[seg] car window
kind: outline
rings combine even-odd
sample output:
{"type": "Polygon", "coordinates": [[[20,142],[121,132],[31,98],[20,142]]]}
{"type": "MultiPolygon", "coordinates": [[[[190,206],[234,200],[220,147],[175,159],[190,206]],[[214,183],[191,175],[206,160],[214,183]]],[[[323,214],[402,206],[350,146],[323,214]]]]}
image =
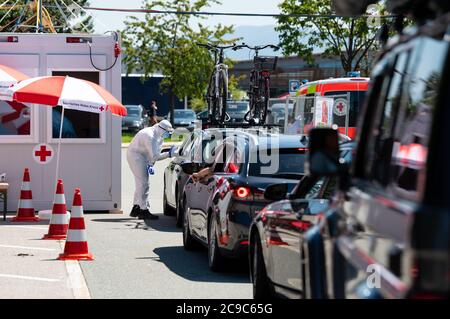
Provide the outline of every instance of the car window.
{"type": "Polygon", "coordinates": [[[305,149],[299,148],[282,148],[271,150],[273,154],[277,154],[271,160],[267,162],[267,159],[261,157],[262,152],[256,152],[251,155],[251,157],[257,160],[251,162],[249,166],[249,171],[248,175],[260,177],[277,177],[291,179],[300,179],[304,173],[305,149]]]}
{"type": "Polygon", "coordinates": [[[186,142],[182,148],[180,154],[181,156],[186,157],[189,155],[192,148],[193,143],[195,139],[196,135],[195,133],[192,133],[188,138],[186,142]]]}
{"type": "Polygon", "coordinates": [[[390,182],[394,191],[412,200],[417,199],[422,192],[425,184],[425,166],[427,158],[428,146],[432,119],[445,62],[449,52],[448,43],[427,38],[423,40],[411,62],[411,75],[409,81],[405,86],[405,95],[400,111],[398,124],[394,133],[394,142],[392,148],[392,159],[389,167],[393,177],[390,182]]]}
{"type": "Polygon", "coordinates": [[[391,57],[390,69],[386,76],[382,93],[382,97],[379,101],[378,108],[372,130],[372,135],[370,139],[369,156],[370,161],[369,168],[370,169],[369,176],[370,179],[382,185],[387,185],[387,181],[389,173],[386,167],[390,160],[391,153],[393,142],[393,135],[394,125],[398,114],[402,90],[402,85],[407,68],[407,62],[411,52],[407,51],[397,56],[391,57]]]}

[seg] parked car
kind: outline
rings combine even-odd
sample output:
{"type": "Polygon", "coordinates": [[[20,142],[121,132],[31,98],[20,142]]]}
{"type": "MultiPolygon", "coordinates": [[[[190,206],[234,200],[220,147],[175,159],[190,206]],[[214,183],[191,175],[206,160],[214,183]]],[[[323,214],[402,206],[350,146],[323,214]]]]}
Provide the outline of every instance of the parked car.
{"type": "Polygon", "coordinates": [[[122,118],[122,131],[136,132],[142,129],[148,125],[148,116],[144,109],[142,105],[125,105],[127,111],[127,115],[122,118]]]}
{"type": "Polygon", "coordinates": [[[211,156],[214,156],[214,150],[227,136],[235,134],[233,129],[222,129],[196,130],[186,137],[180,146],[175,157],[166,168],[164,172],[164,186],[163,205],[164,215],[176,215],[176,225],[181,228],[183,221],[183,210],[180,210],[180,201],[186,182],[190,175],[185,173],[181,168],[182,163],[212,162],[211,156]]]}
{"type": "Polygon", "coordinates": [[[450,120],[450,62],[449,39],[450,13],[412,33],[406,32],[395,41],[390,42],[373,69],[372,79],[361,123],[356,154],[351,171],[339,166],[335,150],[336,132],[329,129],[318,129],[315,133],[311,132],[309,166],[312,173],[318,176],[337,176],[344,181],[333,204],[336,208],[328,213],[314,234],[323,250],[323,296],[330,298],[409,298],[416,299],[449,297],[450,278],[449,273],[450,217],[450,127],[447,120],[450,120]]]}
{"type": "MultiPolygon", "coordinates": [[[[182,204],[184,211],[183,238],[184,247],[188,250],[195,248],[198,243],[208,247],[208,257],[209,265],[212,270],[220,270],[225,257],[232,258],[243,258],[247,256],[248,244],[248,230],[255,212],[263,208],[269,202],[263,198],[264,189],[269,185],[275,183],[286,183],[291,190],[303,176],[303,161],[305,157],[306,143],[301,142],[302,138],[297,136],[276,135],[260,132],[255,134],[236,131],[236,136],[227,138],[216,150],[216,155],[213,163],[209,168],[211,174],[196,182],[191,176],[186,183],[184,190],[182,204]],[[277,161],[279,165],[270,170],[268,165],[277,161]],[[272,152],[273,156],[267,158],[267,152],[272,152]],[[268,162],[271,157],[272,162],[268,162]]],[[[182,165],[183,169],[190,173],[197,170],[190,165],[182,165]]]]}
{"type": "MultiPolygon", "coordinates": [[[[279,296],[287,298],[302,298],[310,296],[314,289],[310,284],[316,284],[313,277],[317,269],[305,269],[305,261],[309,256],[305,254],[309,251],[304,248],[308,231],[312,226],[318,223],[329,206],[329,201],[337,188],[337,177],[319,177],[306,174],[291,193],[287,193],[288,188],[286,184],[273,184],[266,188],[264,196],[268,200],[275,201],[262,209],[254,218],[249,233],[249,259],[250,271],[253,287],[253,295],[255,299],[279,296]]],[[[340,145],[341,156],[346,163],[350,163],[354,142],[345,142],[340,145]]]]}
{"type": "MultiPolygon", "coordinates": [[[[276,103],[271,106],[271,108],[270,113],[268,119],[268,123],[277,125],[284,126],[285,120],[285,111],[286,103],[276,103]]],[[[288,107],[288,114],[292,114],[293,112],[294,104],[289,102],[288,107]]]]}
{"type": "Polygon", "coordinates": [[[244,119],[245,114],[249,111],[249,102],[247,101],[227,101],[227,107],[226,112],[229,116],[230,117],[228,121],[226,122],[231,123],[247,123],[244,119]]]}
{"type": "MultiPolygon", "coordinates": [[[[190,109],[175,109],[174,112],[174,120],[173,127],[176,128],[185,128],[189,130],[189,131],[193,131],[195,129],[195,125],[196,115],[194,111],[190,109]]],[[[170,120],[170,113],[165,117],[170,120]]]]}

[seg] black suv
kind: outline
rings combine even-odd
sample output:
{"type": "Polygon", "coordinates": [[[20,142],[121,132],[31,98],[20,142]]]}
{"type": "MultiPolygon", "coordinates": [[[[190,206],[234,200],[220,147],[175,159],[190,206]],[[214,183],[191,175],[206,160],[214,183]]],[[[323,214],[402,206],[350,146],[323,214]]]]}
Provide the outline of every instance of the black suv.
{"type": "Polygon", "coordinates": [[[309,172],[318,176],[339,176],[340,190],[332,205],[336,209],[328,211],[320,225],[311,229],[308,237],[317,244],[316,258],[310,258],[309,262],[321,262],[315,266],[324,271],[315,295],[325,298],[448,298],[450,282],[449,251],[450,197],[450,99],[450,13],[420,28],[413,34],[400,36],[386,47],[373,70],[371,85],[358,131],[356,155],[351,170],[340,164],[337,132],[331,129],[315,129],[310,132],[309,172]]]}

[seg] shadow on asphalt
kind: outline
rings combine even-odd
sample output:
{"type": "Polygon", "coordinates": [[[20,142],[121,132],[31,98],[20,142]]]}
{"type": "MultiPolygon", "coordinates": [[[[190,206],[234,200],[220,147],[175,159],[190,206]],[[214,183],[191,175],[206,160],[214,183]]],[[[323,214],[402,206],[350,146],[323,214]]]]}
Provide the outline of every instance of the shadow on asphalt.
{"type": "Polygon", "coordinates": [[[12,220],[8,218],[7,221],[3,221],[3,219],[1,219],[0,223],[0,227],[3,226],[38,226],[43,225],[48,226],[49,224],[49,220],[43,220],[36,222],[12,222],[12,220]]]}
{"type": "Polygon", "coordinates": [[[127,226],[132,226],[131,230],[132,229],[137,229],[150,231],[171,232],[181,232],[181,228],[177,228],[175,224],[175,218],[170,216],[165,216],[161,214],[157,214],[160,218],[157,220],[142,220],[135,218],[115,218],[93,219],[90,221],[95,222],[102,222],[109,223],[107,222],[116,223],[123,223],[127,226]]]}
{"type": "Polygon", "coordinates": [[[130,217],[131,218],[111,218],[97,219],[93,219],[90,221],[97,222],[128,222],[133,221],[138,219],[134,218],[130,217]]]}
{"type": "Polygon", "coordinates": [[[244,261],[232,260],[228,260],[224,267],[223,272],[214,272],[209,269],[206,250],[203,250],[191,252],[186,251],[182,246],[174,246],[172,247],[163,247],[155,248],[154,253],[159,257],[138,257],[135,259],[152,259],[163,263],[174,273],[188,280],[206,282],[235,283],[250,283],[249,277],[248,268],[244,261]]]}

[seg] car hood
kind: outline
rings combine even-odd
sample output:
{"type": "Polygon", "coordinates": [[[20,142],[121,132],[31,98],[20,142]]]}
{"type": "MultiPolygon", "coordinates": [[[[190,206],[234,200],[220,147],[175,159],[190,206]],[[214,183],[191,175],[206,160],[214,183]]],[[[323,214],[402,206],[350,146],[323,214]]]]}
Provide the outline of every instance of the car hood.
{"type": "Polygon", "coordinates": [[[182,119],[178,118],[179,119],[175,118],[174,120],[174,124],[190,124],[195,121],[195,119],[181,118],[182,119]]]}

